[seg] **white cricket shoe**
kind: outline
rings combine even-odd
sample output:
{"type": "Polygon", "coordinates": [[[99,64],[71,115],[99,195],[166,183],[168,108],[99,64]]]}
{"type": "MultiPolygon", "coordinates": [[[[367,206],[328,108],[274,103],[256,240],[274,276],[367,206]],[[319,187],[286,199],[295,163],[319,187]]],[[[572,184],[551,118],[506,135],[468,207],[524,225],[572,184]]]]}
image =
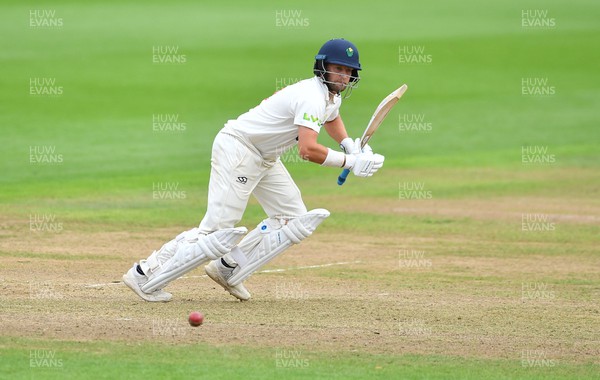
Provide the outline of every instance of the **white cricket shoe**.
{"type": "Polygon", "coordinates": [[[234,273],[240,267],[232,268],[225,267],[221,262],[221,259],[211,261],[205,268],[205,271],[208,276],[220,285],[232,295],[242,301],[250,300],[251,295],[242,283],[235,286],[229,285],[227,281],[234,273]]]}
{"type": "Polygon", "coordinates": [[[123,276],[123,282],[130,288],[139,296],[146,301],[151,302],[167,302],[171,300],[172,294],[159,289],[151,293],[146,293],[141,290],[141,286],[147,282],[148,280],[147,276],[139,274],[136,269],[138,263],[135,263],[131,269],[123,276]]]}

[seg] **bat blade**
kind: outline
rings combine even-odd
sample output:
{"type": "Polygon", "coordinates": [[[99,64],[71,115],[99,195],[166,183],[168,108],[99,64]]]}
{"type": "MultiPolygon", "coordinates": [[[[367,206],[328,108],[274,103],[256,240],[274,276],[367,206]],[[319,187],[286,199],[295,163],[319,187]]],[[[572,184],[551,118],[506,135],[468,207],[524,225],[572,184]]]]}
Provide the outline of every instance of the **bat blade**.
{"type": "MultiPolygon", "coordinates": [[[[361,150],[366,145],[372,136],[382,123],[389,112],[407,90],[407,85],[403,84],[402,86],[394,91],[381,101],[372,116],[360,140],[361,146],[361,150]]],[[[338,178],[337,182],[340,186],[344,184],[348,175],[349,175],[350,171],[349,169],[344,169],[338,178]]]]}
{"type": "Polygon", "coordinates": [[[403,84],[402,86],[394,91],[381,101],[371,118],[371,119],[361,138],[361,148],[363,148],[368,142],[372,136],[382,123],[386,117],[389,112],[402,96],[407,89],[407,85],[403,84]]]}

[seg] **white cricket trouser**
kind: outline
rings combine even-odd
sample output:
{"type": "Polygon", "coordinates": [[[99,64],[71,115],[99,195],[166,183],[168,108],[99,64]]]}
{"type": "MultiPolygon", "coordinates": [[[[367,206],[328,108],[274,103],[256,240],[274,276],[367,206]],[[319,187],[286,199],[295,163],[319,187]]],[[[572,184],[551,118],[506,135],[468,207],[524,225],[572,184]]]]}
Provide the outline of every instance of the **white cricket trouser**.
{"type": "Polygon", "coordinates": [[[212,151],[207,210],[205,215],[199,226],[200,232],[208,234],[220,229],[233,227],[241,220],[251,194],[254,195],[270,218],[296,217],[306,214],[307,210],[302,200],[300,191],[281,161],[271,162],[265,161],[258,153],[251,149],[238,138],[223,132],[219,132],[214,140],[212,151]]]}

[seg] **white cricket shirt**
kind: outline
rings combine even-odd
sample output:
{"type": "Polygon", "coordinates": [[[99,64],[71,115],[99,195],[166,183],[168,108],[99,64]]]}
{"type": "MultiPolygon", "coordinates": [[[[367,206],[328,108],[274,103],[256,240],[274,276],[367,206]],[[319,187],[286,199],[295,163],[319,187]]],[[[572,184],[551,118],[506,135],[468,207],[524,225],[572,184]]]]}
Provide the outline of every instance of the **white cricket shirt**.
{"type": "Polygon", "coordinates": [[[341,96],[335,96],[333,101],[329,100],[328,87],[316,76],[287,86],[261,102],[258,106],[241,115],[237,119],[228,121],[222,131],[236,136],[257,149],[265,160],[275,160],[297,143],[298,133],[298,126],[308,127],[318,133],[325,122],[331,121],[338,117],[341,100],[341,96]]]}

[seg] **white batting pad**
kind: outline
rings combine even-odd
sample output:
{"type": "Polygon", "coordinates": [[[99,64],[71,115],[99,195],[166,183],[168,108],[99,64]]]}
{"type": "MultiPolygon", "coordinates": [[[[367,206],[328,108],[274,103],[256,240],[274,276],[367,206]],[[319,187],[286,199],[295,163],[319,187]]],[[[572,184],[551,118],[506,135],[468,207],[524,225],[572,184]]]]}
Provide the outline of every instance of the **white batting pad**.
{"type": "Polygon", "coordinates": [[[139,264],[145,274],[151,275],[161,268],[163,264],[173,257],[176,252],[179,245],[183,243],[184,240],[192,241],[198,237],[199,231],[197,227],[190,230],[180,233],[177,237],[166,243],[157,251],[155,251],[145,260],[141,260],[139,264]]]}
{"type": "Polygon", "coordinates": [[[194,269],[205,262],[217,259],[225,254],[229,253],[247,231],[246,227],[240,227],[236,228],[228,228],[216,231],[208,235],[199,234],[197,228],[179,235],[174,241],[168,243],[161,249],[160,253],[154,252],[147,261],[143,263],[142,270],[146,268],[151,268],[149,272],[145,272],[149,279],[141,288],[145,293],[151,293],[157,289],[161,289],[170,282],[177,278],[194,269]],[[174,254],[164,262],[160,261],[168,257],[173,248],[175,249],[174,254]],[[167,247],[164,252],[161,252],[166,245],[167,247]]]}
{"type": "Polygon", "coordinates": [[[245,280],[254,272],[280,254],[292,245],[297,244],[312,234],[322,221],[330,215],[330,211],[323,209],[315,209],[299,217],[290,220],[283,226],[278,219],[274,219],[270,218],[263,221],[242,240],[238,246],[240,250],[246,254],[247,262],[243,266],[238,262],[240,269],[228,280],[228,284],[232,286],[236,286],[245,280]]]}

